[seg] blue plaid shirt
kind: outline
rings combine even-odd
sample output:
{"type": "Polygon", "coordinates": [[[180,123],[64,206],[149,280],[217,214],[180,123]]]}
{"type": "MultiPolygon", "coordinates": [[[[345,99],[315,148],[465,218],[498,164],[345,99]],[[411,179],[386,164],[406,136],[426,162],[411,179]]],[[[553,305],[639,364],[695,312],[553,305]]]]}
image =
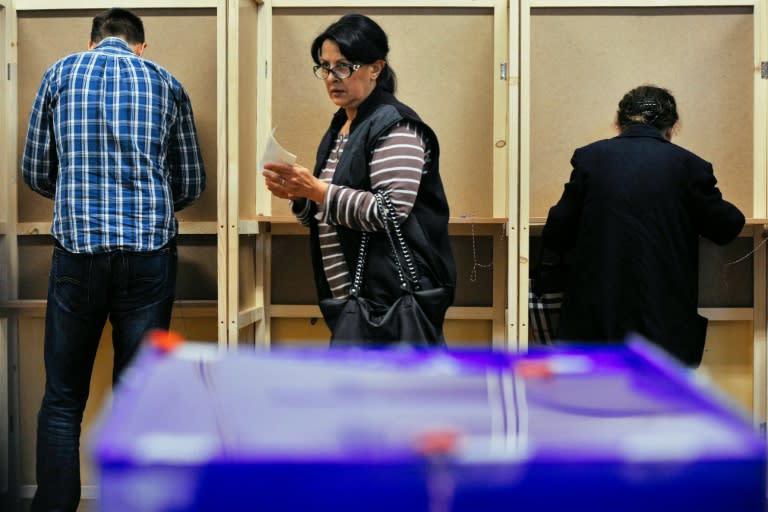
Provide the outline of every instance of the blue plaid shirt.
{"type": "Polygon", "coordinates": [[[77,253],[99,253],[117,250],[145,252],[162,247],[177,233],[178,225],[174,213],[196,200],[205,188],[205,173],[189,98],[181,84],[164,68],[135,54],[123,39],[108,37],[92,50],[70,55],[53,64],[44,75],[32,109],[21,167],[25,182],[36,192],[54,200],[52,234],[65,249],[77,253]]]}

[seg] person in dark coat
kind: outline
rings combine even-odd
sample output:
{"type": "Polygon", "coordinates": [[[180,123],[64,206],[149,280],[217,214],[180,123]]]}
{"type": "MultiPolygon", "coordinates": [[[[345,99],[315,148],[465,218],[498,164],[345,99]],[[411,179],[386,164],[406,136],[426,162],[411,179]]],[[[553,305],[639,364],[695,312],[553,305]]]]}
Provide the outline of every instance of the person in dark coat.
{"type": "Polygon", "coordinates": [[[698,367],[702,358],[707,322],[697,311],[699,235],[723,246],[737,237],[745,223],[744,215],[731,203],[722,198],[711,164],[693,153],[670,142],[678,117],[675,99],[667,89],[646,85],[630,90],[619,103],[616,123],[620,133],[617,137],[592,143],[575,151],[571,160],[573,171],[560,199],[550,210],[543,232],[543,247],[569,256],[570,268],[557,336],[559,340],[586,342],[622,341],[629,333],[638,333],[659,346],[690,367],[698,367]]]}

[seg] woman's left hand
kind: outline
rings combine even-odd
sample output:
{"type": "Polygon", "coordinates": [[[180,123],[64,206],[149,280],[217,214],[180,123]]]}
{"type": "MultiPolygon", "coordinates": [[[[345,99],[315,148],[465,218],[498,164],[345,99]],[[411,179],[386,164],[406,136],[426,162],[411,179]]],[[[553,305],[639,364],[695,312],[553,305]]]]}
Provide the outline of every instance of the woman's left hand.
{"type": "Polygon", "coordinates": [[[276,196],[285,199],[307,198],[321,205],[329,185],[315,178],[310,170],[299,165],[291,165],[272,162],[264,163],[263,175],[268,189],[276,196]]]}

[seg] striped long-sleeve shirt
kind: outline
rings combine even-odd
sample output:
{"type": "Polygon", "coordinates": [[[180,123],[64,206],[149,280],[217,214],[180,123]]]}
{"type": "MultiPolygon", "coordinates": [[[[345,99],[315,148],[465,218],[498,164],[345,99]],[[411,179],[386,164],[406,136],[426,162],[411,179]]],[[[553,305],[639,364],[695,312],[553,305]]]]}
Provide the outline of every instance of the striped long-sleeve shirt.
{"type": "Polygon", "coordinates": [[[32,109],[21,167],[25,182],[35,191],[54,200],[52,234],[65,249],[77,253],[100,253],[114,250],[149,251],[164,246],[178,231],[174,212],[197,200],[205,186],[205,176],[190,101],[182,85],[164,68],[134,54],[128,44],[120,38],[108,37],[93,50],[70,55],[58,61],[45,72],[32,109]]]}
{"type": "MultiPolygon", "coordinates": [[[[316,216],[325,276],[334,297],[347,297],[351,283],[350,271],[344,258],[335,226],[339,225],[362,231],[381,231],[384,226],[377,209],[374,193],[379,190],[387,190],[395,208],[398,219],[402,224],[408,216],[415,202],[425,165],[428,160],[427,145],[416,128],[407,122],[401,122],[379,141],[375,148],[369,166],[372,191],[354,189],[330,183],[348,138],[340,134],[318,178],[330,185],[316,216]]],[[[302,224],[308,225],[310,212],[308,203],[296,216],[302,224]]]]}

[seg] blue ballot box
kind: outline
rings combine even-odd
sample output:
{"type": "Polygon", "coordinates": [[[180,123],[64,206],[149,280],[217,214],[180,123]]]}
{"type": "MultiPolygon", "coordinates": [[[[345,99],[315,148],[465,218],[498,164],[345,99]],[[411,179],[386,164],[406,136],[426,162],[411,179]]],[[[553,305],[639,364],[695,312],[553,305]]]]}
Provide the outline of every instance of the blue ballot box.
{"type": "Polygon", "coordinates": [[[766,445],[738,410],[649,345],[637,341],[622,345],[556,349],[520,354],[495,352],[433,351],[284,350],[223,352],[205,344],[186,343],[171,351],[146,345],[122,381],[90,444],[99,474],[100,510],[112,512],[197,511],[405,512],[564,511],[657,512],[764,511],[766,445]]]}

